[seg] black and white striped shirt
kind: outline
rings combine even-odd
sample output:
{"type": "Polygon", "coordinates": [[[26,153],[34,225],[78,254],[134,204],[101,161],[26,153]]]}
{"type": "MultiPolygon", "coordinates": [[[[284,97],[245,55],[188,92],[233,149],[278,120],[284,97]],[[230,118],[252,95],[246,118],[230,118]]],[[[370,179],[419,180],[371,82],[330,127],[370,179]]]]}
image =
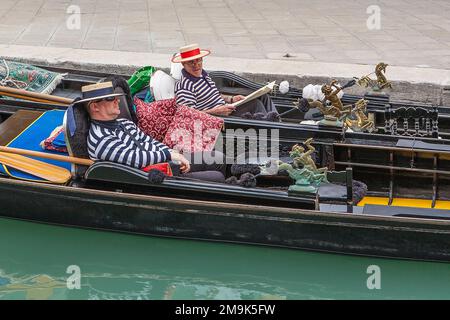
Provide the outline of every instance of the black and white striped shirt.
{"type": "Polygon", "coordinates": [[[207,110],[220,105],[224,105],[225,103],[215,84],[204,69],[201,77],[195,77],[188,73],[186,70],[182,69],[182,76],[175,86],[175,92],[177,104],[186,105],[201,110],[207,110]]]}
{"type": "Polygon", "coordinates": [[[170,148],[142,132],[133,122],[125,119],[116,119],[118,120],[104,121],[92,120],[87,141],[89,155],[92,160],[101,160],[115,162],[131,166],[137,168],[142,168],[152,164],[169,161],[171,159],[170,148]]]}

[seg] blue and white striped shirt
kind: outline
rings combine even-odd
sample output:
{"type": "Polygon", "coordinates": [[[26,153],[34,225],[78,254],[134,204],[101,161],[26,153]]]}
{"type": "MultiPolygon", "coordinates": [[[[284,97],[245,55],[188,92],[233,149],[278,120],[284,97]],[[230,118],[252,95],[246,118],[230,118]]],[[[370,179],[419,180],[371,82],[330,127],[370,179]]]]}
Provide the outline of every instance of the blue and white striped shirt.
{"type": "Polygon", "coordinates": [[[206,71],[202,70],[202,77],[196,77],[193,76],[183,69],[181,79],[175,84],[175,92],[177,104],[186,105],[201,110],[207,110],[215,107],[219,105],[224,105],[225,103],[215,84],[209,76],[206,71]]]}
{"type": "Polygon", "coordinates": [[[142,168],[152,164],[169,161],[171,159],[170,148],[142,132],[133,122],[126,119],[116,119],[118,120],[104,121],[92,120],[87,141],[89,156],[93,160],[101,160],[115,162],[131,166],[137,168],[142,168]]]}

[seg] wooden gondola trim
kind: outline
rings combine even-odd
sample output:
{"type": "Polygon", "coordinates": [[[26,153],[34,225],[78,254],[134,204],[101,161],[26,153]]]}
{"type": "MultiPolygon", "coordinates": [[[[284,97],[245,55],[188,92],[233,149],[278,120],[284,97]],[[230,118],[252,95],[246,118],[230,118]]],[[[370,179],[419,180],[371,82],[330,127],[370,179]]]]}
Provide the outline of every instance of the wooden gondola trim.
{"type": "Polygon", "coordinates": [[[8,144],[24,130],[41,116],[43,112],[32,110],[18,110],[12,115],[0,124],[0,145],[2,146],[8,144]]]}
{"type": "Polygon", "coordinates": [[[44,99],[37,98],[25,96],[23,96],[19,94],[14,94],[5,92],[1,90],[0,91],[0,96],[6,96],[14,98],[21,99],[29,101],[42,103],[50,105],[61,105],[61,103],[44,99]]]}

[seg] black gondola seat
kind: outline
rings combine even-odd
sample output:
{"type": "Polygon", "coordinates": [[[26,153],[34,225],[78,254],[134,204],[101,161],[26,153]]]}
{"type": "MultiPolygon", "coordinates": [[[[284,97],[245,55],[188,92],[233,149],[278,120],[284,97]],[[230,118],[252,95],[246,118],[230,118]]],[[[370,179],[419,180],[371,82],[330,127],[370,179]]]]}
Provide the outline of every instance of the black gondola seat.
{"type": "Polygon", "coordinates": [[[293,207],[313,210],[317,210],[319,205],[318,194],[311,194],[307,193],[295,196],[289,196],[286,191],[277,191],[260,188],[244,188],[239,186],[220,183],[215,183],[192,179],[177,177],[166,178],[161,184],[152,184],[148,179],[147,173],[141,170],[124,165],[110,162],[101,161],[95,163],[89,167],[85,174],[85,178],[88,184],[94,184],[100,182],[106,182],[109,187],[117,189],[135,191],[139,189],[145,193],[158,195],[182,197],[199,200],[221,201],[230,201],[235,202],[260,204],[287,207],[293,207]],[[142,190],[142,186],[147,187],[142,190]]]}
{"type": "MultiPolygon", "coordinates": [[[[68,151],[71,156],[81,158],[89,159],[89,156],[87,148],[87,138],[89,133],[90,123],[89,115],[84,104],[76,104],[72,106],[74,120],[76,129],[73,135],[70,133],[69,126],[66,126],[65,131],[66,142],[68,151]]],[[[120,97],[120,101],[119,105],[120,113],[119,118],[125,118],[136,123],[136,116],[133,111],[131,98],[130,94],[130,90],[126,81],[121,77],[113,77],[102,80],[105,81],[110,81],[113,83],[114,91],[117,93],[125,93],[125,95],[120,97]]],[[[83,165],[72,164],[71,170],[74,177],[79,178],[83,178],[88,167],[83,165]]]]}

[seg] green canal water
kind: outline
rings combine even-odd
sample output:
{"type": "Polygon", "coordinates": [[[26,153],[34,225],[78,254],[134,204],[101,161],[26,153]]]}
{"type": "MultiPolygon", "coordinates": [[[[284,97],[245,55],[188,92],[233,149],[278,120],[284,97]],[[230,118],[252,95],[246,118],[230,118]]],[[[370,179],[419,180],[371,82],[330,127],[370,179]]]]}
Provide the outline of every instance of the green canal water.
{"type": "Polygon", "coordinates": [[[450,264],[442,263],[418,262],[349,256],[264,247],[148,237],[53,226],[1,218],[0,223],[0,299],[213,299],[450,299],[450,264]],[[374,284],[372,271],[368,273],[368,266],[379,266],[379,289],[367,289],[368,278],[372,276],[370,283],[374,284]],[[76,278],[78,266],[80,273],[78,290],[76,278]]]}

